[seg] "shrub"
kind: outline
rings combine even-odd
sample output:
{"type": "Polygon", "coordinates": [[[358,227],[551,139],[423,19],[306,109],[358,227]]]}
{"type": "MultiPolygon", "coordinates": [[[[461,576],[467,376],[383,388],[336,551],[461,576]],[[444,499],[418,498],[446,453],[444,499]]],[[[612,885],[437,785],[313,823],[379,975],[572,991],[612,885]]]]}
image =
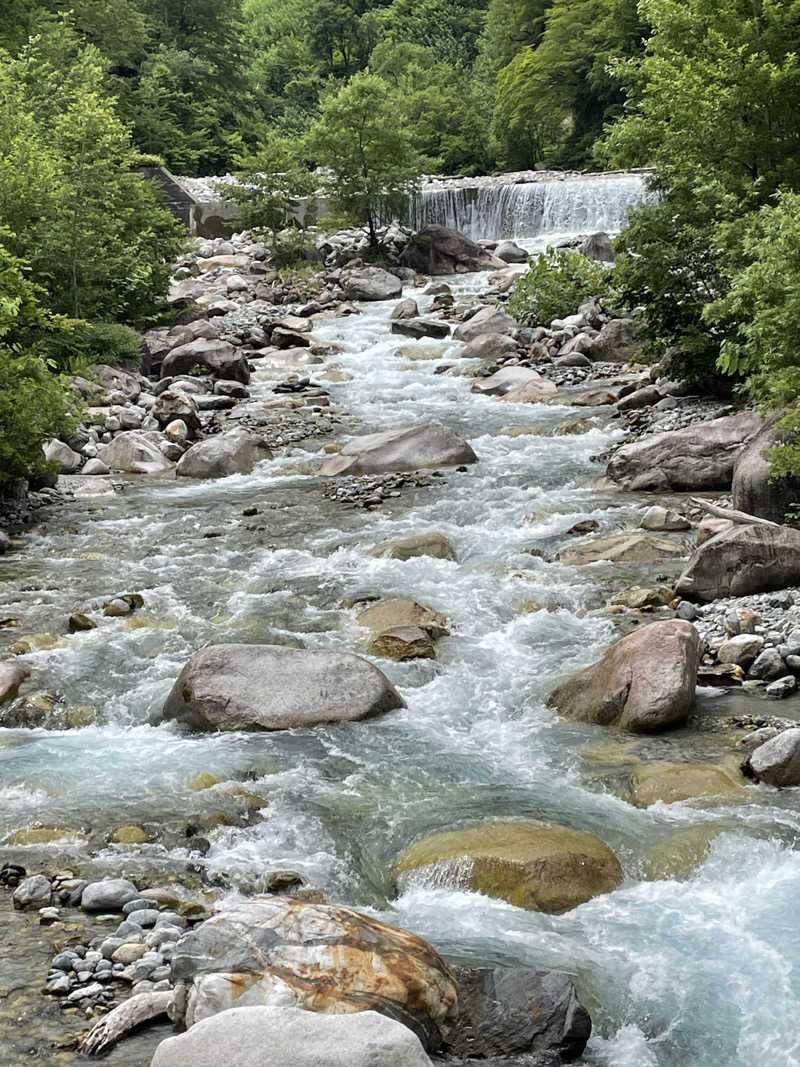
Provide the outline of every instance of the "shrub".
{"type": "Polygon", "coordinates": [[[613,273],[610,269],[574,250],[549,248],[532,261],[529,271],[518,280],[508,304],[509,313],[519,322],[525,325],[548,325],[552,320],[576,313],[582,302],[592,296],[605,296],[610,293],[613,273]]]}
{"type": "Polygon", "coordinates": [[[64,381],[50,371],[43,360],[32,354],[15,357],[8,349],[0,347],[0,485],[10,480],[42,473],[47,469],[41,446],[53,436],[68,430],[75,423],[70,404],[75,400],[64,381]]]}
{"type": "Polygon", "coordinates": [[[115,366],[121,363],[140,365],[142,354],[142,338],[136,330],[123,324],[102,322],[98,323],[80,323],[72,331],[47,340],[47,354],[58,369],[76,373],[95,363],[102,363],[115,366]]]}

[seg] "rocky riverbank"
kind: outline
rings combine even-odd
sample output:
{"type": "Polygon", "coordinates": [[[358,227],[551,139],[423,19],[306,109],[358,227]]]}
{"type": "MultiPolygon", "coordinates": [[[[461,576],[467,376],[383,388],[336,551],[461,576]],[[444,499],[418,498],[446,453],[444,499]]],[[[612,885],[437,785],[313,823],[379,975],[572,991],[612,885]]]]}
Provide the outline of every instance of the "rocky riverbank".
{"type": "MultiPolygon", "coordinates": [[[[615,1064],[601,1052],[627,1019],[644,1023],[645,1008],[614,969],[629,903],[694,877],[731,835],[791,843],[799,748],[794,696],[800,671],[800,599],[795,530],[762,516],[780,491],[753,472],[762,427],[755,415],[700,401],[638,361],[636,323],[612,318],[596,300],[544,328],[521,329],[502,307],[513,249],[483,248],[448,234],[432,262],[465,268],[442,279],[409,265],[344,262],[295,287],[270,276],[250,239],[201,246],[180,264],[172,298],[186,322],[147,335],[146,375],[101,366],[83,386],[92,414],[74,438],[50,446],[63,468],[61,513],[12,545],[2,564],[13,583],[0,670],[0,753],[12,768],[0,847],[14,949],[0,967],[0,985],[18,990],[2,1039],[22,1056],[39,1002],[43,1037],[66,1063],[92,1022],[98,1044],[164,1012],[190,1030],[159,1045],[153,1067],[219,1058],[220,1048],[262,1042],[277,1029],[294,1034],[296,1062],[336,1040],[356,1065],[368,1039],[396,1063],[615,1064]],[[53,583],[16,570],[48,535],[64,562],[53,583]],[[758,512],[742,512],[744,472],[758,512]],[[20,962],[19,945],[29,946],[33,968],[20,962]],[[74,761],[83,779],[65,787],[74,761]]],[[[163,1020],[147,1036],[121,1041],[108,1062],[143,1066],[167,1032],[163,1020]]]]}

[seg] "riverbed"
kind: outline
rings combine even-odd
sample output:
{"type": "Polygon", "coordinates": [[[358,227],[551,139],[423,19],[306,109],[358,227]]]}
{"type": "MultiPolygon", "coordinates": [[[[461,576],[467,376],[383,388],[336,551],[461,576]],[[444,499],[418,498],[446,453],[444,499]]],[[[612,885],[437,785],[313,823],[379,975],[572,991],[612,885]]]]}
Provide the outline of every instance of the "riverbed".
{"type": "MultiPolygon", "coordinates": [[[[4,615],[19,617],[22,628],[0,629],[0,653],[27,634],[35,650],[21,658],[34,672],[37,687],[96,710],[96,724],[67,732],[0,731],[0,838],[37,821],[75,835],[48,847],[60,865],[85,858],[87,843],[123,824],[160,825],[194,816],[200,802],[189,781],[205,771],[220,779],[201,803],[220,807],[233,782],[265,802],[246,825],[220,826],[209,833],[210,851],[190,861],[225,894],[259,892],[269,871],[292,869],[331,900],[351,904],[421,934],[449,957],[563,970],[572,975],[596,1026],[582,1064],[613,1067],[716,1067],[799,1064],[800,934],[794,913],[800,887],[800,806],[792,794],[748,785],[733,799],[636,808],[625,799],[630,768],[639,760],[734,760],[736,752],[724,731],[687,729],[644,741],[591,725],[560,722],[545,702],[558,678],[595,660],[620,631],[604,607],[612,591],[681,566],[565,565],[551,559],[576,521],[595,519],[602,534],[637,526],[645,499],[610,487],[595,457],[620,436],[606,409],[572,408],[568,395],[550,404],[514,405],[470,393],[470,377],[436,373],[443,363],[457,363],[458,343],[402,340],[389,333],[392,302],[362,305],[359,316],[316,318],[313,338],[340,347],[327,361],[350,377],[327,388],[352,435],[437,419],[466,436],[480,460],[462,471],[450,469],[370,511],[332,501],[316,471],[325,456],[320,446],[288,447],[251,474],[206,482],[129,476],[116,494],[67,503],[25,535],[22,549],[0,560],[4,615]],[[375,720],[269,734],[192,735],[154,721],[188,655],[205,643],[280,643],[315,649],[364,651],[366,635],[343,602],[365,592],[409,596],[447,616],[451,630],[434,661],[376,661],[398,687],[408,707],[375,720]],[[431,832],[496,818],[542,818],[592,832],[612,846],[626,871],[623,886],[558,917],[530,912],[476,894],[413,882],[394,884],[392,861],[409,843],[431,832]],[[383,540],[434,530],[452,540],[458,560],[373,558],[368,551],[383,540]],[[128,619],[106,619],[92,632],[65,634],[69,614],[120,592],[141,592],[145,607],[128,619]],[[552,436],[564,420],[589,414],[594,428],[577,435],[552,436]],[[437,352],[437,358],[411,359],[394,354],[400,345],[437,352]],[[664,877],[664,857],[685,856],[681,877],[664,877]]],[[[101,847],[96,868],[179,872],[187,854],[156,844],[101,847]]],[[[269,398],[276,379],[256,370],[250,404],[269,398]]],[[[484,274],[447,279],[457,293],[482,292],[484,274]]],[[[726,699],[708,693],[700,704],[711,720],[726,699]]],[[[139,1061],[120,1050],[109,1062],[147,1065],[145,1044],[139,1061]]],[[[411,290],[423,313],[433,298],[411,290]]],[[[0,860],[25,853],[0,847],[0,860]]]]}

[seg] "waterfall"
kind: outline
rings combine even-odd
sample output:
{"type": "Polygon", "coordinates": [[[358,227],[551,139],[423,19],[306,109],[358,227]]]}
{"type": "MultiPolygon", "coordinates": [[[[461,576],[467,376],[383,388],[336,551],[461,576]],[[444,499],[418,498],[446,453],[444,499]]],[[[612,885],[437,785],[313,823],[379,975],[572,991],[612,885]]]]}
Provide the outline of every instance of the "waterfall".
{"type": "Polygon", "coordinates": [[[548,234],[590,233],[599,231],[618,232],[624,227],[627,213],[633,206],[651,199],[642,173],[619,174],[520,182],[505,184],[457,184],[423,189],[412,205],[410,222],[415,230],[433,222],[456,229],[473,239],[532,238],[548,234]]]}

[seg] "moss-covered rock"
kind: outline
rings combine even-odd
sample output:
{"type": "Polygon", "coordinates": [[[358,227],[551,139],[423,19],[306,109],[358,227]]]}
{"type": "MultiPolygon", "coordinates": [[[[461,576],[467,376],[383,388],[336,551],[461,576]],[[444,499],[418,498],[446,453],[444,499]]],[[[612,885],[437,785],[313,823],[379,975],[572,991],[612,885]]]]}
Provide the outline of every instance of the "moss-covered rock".
{"type": "Polygon", "coordinates": [[[606,844],[592,835],[563,826],[534,822],[498,822],[434,835],[412,845],[396,860],[396,873],[428,868],[437,885],[446,884],[473,890],[529,910],[556,913],[568,910],[600,894],[616,888],[622,881],[623,873],[618,859],[606,844]]]}
{"type": "Polygon", "coordinates": [[[148,838],[148,834],[141,826],[135,825],[125,825],[115,829],[109,836],[109,843],[132,844],[142,844],[147,842],[148,838]]]}

